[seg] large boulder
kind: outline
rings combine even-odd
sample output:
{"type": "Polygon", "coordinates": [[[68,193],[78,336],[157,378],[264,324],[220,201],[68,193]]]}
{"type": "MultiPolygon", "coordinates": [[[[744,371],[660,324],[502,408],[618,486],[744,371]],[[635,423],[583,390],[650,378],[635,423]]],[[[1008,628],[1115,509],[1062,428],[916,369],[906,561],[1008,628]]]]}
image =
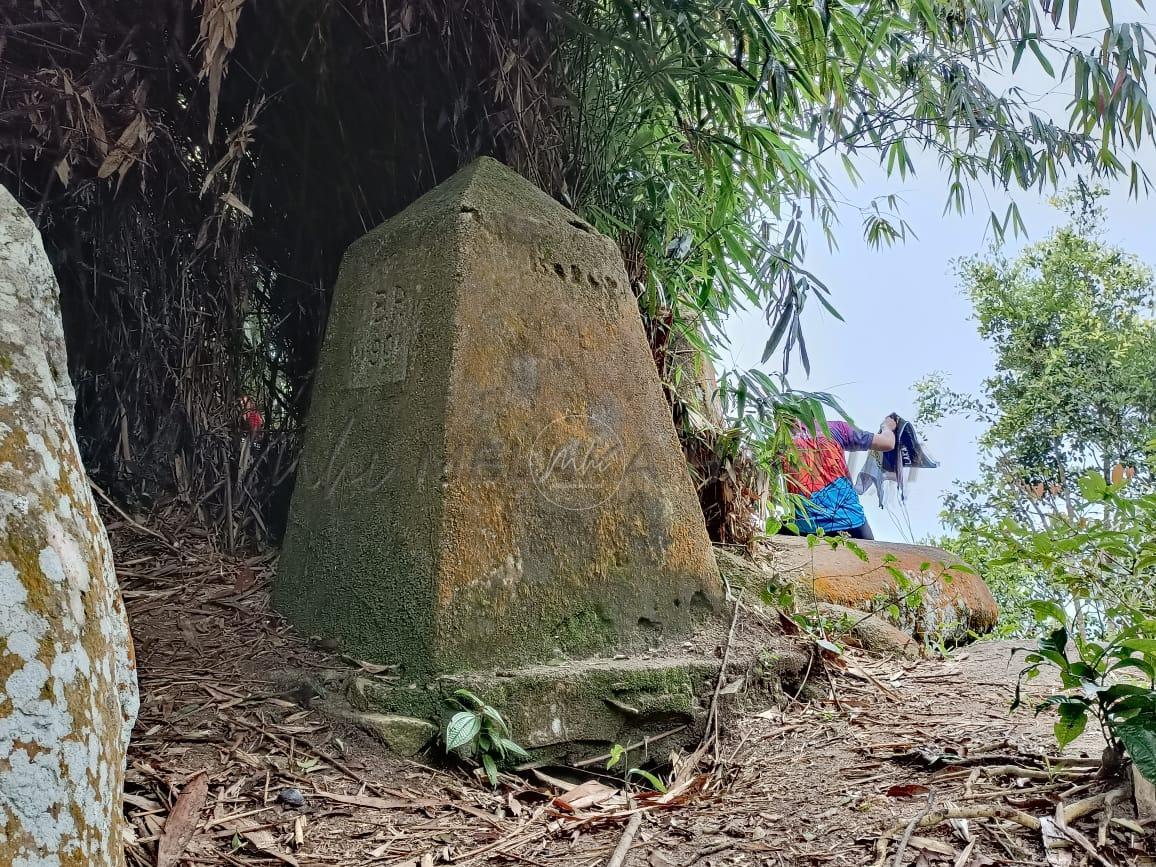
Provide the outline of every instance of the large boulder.
{"type": "Polygon", "coordinates": [[[851,608],[879,612],[905,631],[919,638],[959,641],[992,630],[999,618],[999,608],[982,578],[963,561],[943,549],[929,546],[873,541],[832,544],[824,539],[811,546],[806,539],[780,536],[768,541],[769,562],[774,573],[794,586],[802,597],[851,608]]]}
{"type": "Polygon", "coordinates": [[[766,541],[755,559],[720,548],[717,556],[724,578],[732,588],[741,588],[759,594],[768,589],[790,589],[800,607],[817,610],[834,623],[847,623],[863,645],[873,649],[891,649],[906,653],[911,652],[911,638],[959,642],[991,630],[998,621],[999,609],[982,578],[956,556],[936,547],[872,541],[830,541],[778,536],[766,541]],[[852,616],[855,611],[875,615],[868,618],[852,616]]]}
{"type": "Polygon", "coordinates": [[[532,663],[560,656],[609,655],[688,636],[697,622],[719,609],[721,590],[711,546],[619,252],[613,243],[514,172],[494,160],[480,159],[351,246],[342,264],[319,366],[273,601],[300,629],[338,639],[348,651],[372,660],[401,664],[409,676],[532,663]]]}
{"type": "Polygon", "coordinates": [[[4,188],[0,187],[0,863],[9,867],[117,866],[124,863],[120,824],[125,751],[138,704],[131,642],[108,543],[79,458],[72,425],[73,391],[68,376],[56,283],[38,234],[27,214],[4,188]]]}

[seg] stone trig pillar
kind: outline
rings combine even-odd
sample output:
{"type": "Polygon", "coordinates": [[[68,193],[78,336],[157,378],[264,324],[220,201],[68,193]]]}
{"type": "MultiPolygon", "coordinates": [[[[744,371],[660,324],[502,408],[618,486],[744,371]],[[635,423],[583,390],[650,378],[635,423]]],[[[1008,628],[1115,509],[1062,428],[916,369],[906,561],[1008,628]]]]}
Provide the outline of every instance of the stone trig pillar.
{"type": "Polygon", "coordinates": [[[685,635],[720,602],[719,579],[707,533],[616,245],[515,173],[492,159],[480,159],[351,246],[341,267],[314,391],[274,601],[303,631],[339,638],[348,651],[367,659],[399,663],[413,675],[540,661],[555,654],[597,655],[645,647],[685,635]]]}

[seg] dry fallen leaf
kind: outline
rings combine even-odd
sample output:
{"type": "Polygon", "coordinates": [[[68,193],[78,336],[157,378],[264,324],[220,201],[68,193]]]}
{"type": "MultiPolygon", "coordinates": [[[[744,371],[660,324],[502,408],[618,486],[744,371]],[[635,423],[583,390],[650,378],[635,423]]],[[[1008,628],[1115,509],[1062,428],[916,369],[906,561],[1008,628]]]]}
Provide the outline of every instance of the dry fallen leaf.
{"type": "Polygon", "coordinates": [[[189,842],[199,821],[201,811],[207,797],[209,784],[207,775],[203,772],[188,781],[177,799],[164,827],[163,833],[158,844],[157,857],[157,867],[167,867],[177,863],[189,842]]]}
{"type": "Polygon", "coordinates": [[[742,689],[745,683],[745,677],[739,677],[729,683],[718,691],[718,695],[731,695],[739,693],[742,689]]]}
{"type": "Polygon", "coordinates": [[[886,793],[888,797],[897,798],[908,798],[926,795],[929,791],[928,787],[918,784],[901,784],[891,786],[886,793]]]}
{"type": "Polygon", "coordinates": [[[1073,855],[1070,849],[1070,843],[1053,819],[1045,816],[1040,816],[1041,835],[1046,857],[1050,867],[1071,867],[1073,860],[1073,855]]]}
{"type": "Polygon", "coordinates": [[[575,812],[586,807],[594,806],[603,802],[617,794],[618,789],[607,786],[596,780],[588,780],[568,790],[554,799],[554,804],[564,809],[575,812]]]}
{"type": "Polygon", "coordinates": [[[250,218],[254,217],[251,209],[232,192],[226,192],[221,197],[222,202],[232,208],[250,218]]]}
{"type": "Polygon", "coordinates": [[[362,660],[357,660],[357,665],[364,671],[369,674],[382,674],[395,668],[397,666],[377,664],[362,660]]]}
{"type": "Polygon", "coordinates": [[[234,595],[240,595],[251,589],[256,584],[257,578],[257,574],[251,567],[245,566],[240,566],[237,571],[234,581],[234,595]]]}
{"type": "Polygon", "coordinates": [[[911,836],[909,843],[910,847],[916,849],[953,858],[957,857],[958,851],[952,846],[942,841],[932,838],[917,836],[911,836]]]}
{"type": "Polygon", "coordinates": [[[280,850],[272,833],[266,830],[238,831],[239,833],[252,847],[262,853],[294,867],[299,867],[297,860],[292,856],[280,850]]]}
{"type": "Polygon", "coordinates": [[[316,791],[309,797],[351,805],[375,809],[389,810],[403,808],[420,808],[443,805],[445,802],[430,800],[414,800],[388,799],[357,795],[356,796],[316,791]]]}
{"type": "Polygon", "coordinates": [[[97,173],[98,178],[104,179],[121,170],[130,167],[135,160],[134,151],[140,143],[147,140],[147,132],[148,126],[146,118],[142,114],[138,114],[125,128],[113,149],[102,162],[97,173]]]}

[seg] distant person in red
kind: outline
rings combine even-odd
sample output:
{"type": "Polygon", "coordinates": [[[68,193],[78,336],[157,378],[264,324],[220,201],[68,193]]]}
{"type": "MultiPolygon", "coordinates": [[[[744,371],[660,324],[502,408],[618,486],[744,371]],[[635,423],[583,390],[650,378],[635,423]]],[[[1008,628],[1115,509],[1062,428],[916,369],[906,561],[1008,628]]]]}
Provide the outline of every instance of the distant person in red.
{"type": "Polygon", "coordinates": [[[876,450],[888,452],[895,448],[896,419],[890,414],[883,422],[880,433],[874,434],[860,430],[841,420],[828,423],[829,436],[821,430],[814,431],[799,423],[791,435],[798,455],[785,457],[782,462],[789,492],[802,500],[789,522],[796,525],[801,536],[821,531],[829,535],[845,533],[856,539],[873,539],[862,505],[852,483],[844,452],[876,450]]]}
{"type": "Polygon", "coordinates": [[[243,431],[253,440],[258,439],[264,425],[263,415],[257,407],[256,401],[250,396],[241,397],[241,418],[243,431]]]}

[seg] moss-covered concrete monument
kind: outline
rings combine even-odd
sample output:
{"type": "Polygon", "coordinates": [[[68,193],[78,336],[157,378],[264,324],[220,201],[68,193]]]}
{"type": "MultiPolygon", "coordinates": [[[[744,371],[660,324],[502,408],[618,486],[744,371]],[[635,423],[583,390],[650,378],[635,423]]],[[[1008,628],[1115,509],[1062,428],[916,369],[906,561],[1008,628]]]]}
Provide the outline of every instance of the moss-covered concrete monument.
{"type": "Polygon", "coordinates": [[[689,636],[695,624],[721,605],[717,566],[616,245],[511,170],[482,158],[350,247],[341,269],[313,394],[304,447],[274,602],[301,630],[338,639],[346,651],[372,661],[399,664],[409,678],[636,650],[689,636]]]}

